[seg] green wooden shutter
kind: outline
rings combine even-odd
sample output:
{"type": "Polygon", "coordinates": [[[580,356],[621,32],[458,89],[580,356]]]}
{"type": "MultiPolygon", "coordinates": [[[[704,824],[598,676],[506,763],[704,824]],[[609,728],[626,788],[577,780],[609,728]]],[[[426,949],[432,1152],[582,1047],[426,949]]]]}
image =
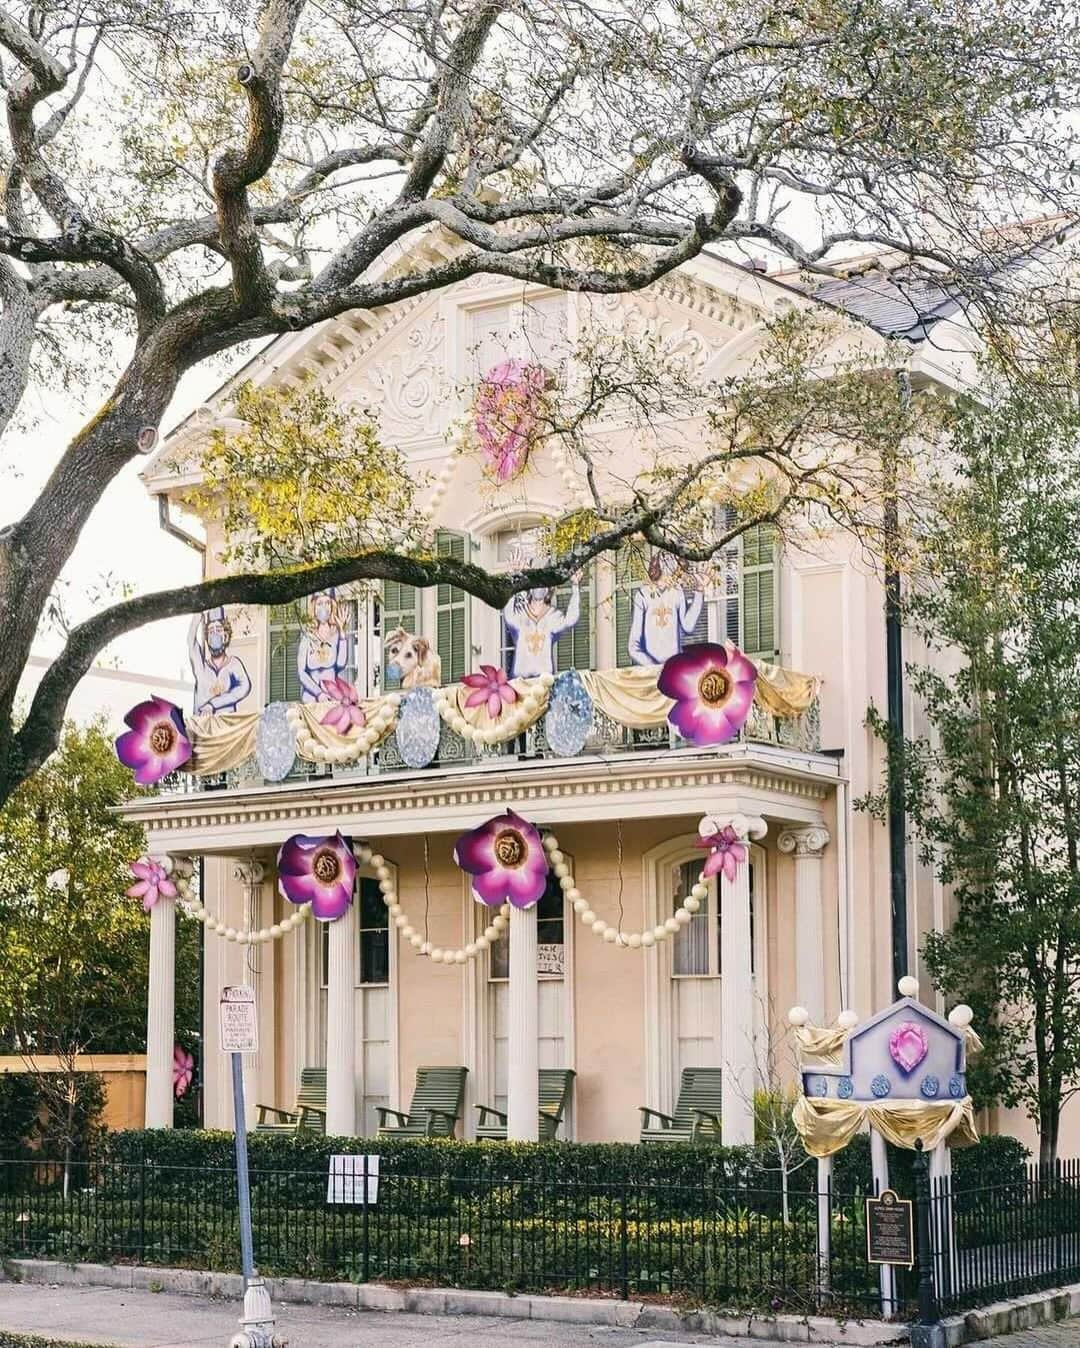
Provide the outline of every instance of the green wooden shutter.
{"type": "Polygon", "coordinates": [[[383,688],[393,688],[399,685],[400,679],[387,674],[385,648],[387,635],[400,627],[414,636],[418,633],[419,593],[416,587],[393,580],[385,580],[382,584],[380,637],[383,645],[382,666],[383,688]]]}
{"type": "Polygon", "coordinates": [[[773,524],[761,524],[747,530],[742,536],[742,648],[749,657],[770,661],[775,660],[779,652],[778,589],[777,569],[779,552],[777,531],[773,524]]]}
{"type": "MultiPolygon", "coordinates": [[[[593,665],[593,595],[592,572],[590,567],[582,577],[580,588],[580,619],[574,628],[562,634],[556,642],[555,657],[555,671],[591,669],[593,665]]],[[[567,584],[555,590],[555,604],[564,613],[570,600],[571,586],[567,584]]]]}
{"type": "Polygon", "coordinates": [[[628,667],[631,663],[628,646],[632,617],[632,604],[634,592],[644,575],[640,544],[629,543],[623,545],[614,556],[614,608],[616,660],[617,667],[628,667]]]}
{"type": "MultiPolygon", "coordinates": [[[[444,684],[456,682],[469,672],[468,627],[468,593],[458,587],[440,583],[436,588],[436,647],[442,663],[442,679],[444,684]]],[[[465,535],[441,530],[436,535],[436,555],[447,556],[463,562],[466,557],[467,539],[465,535]]]]}
{"type": "Polygon", "coordinates": [[[268,665],[267,674],[268,702],[295,702],[300,700],[300,688],[297,670],[297,653],[302,630],[302,624],[294,604],[271,606],[268,611],[268,665]]]}

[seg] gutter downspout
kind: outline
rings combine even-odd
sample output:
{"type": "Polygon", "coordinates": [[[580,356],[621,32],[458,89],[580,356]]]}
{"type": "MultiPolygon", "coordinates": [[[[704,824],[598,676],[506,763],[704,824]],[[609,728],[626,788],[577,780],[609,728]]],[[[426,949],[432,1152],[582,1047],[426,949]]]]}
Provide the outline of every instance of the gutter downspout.
{"type": "Polygon", "coordinates": [[[190,547],[202,556],[206,551],[206,544],[174,522],[171,517],[169,500],[166,493],[162,492],[157,495],[159,518],[159,527],[166,533],[190,547]]]}
{"type": "MultiPolygon", "coordinates": [[[[884,523],[887,553],[885,577],[885,599],[887,710],[889,734],[888,810],[892,970],[893,988],[909,971],[908,887],[906,837],[906,796],[902,768],[904,745],[904,677],[901,608],[901,577],[894,560],[899,543],[899,511],[896,461],[891,455],[886,464],[884,523]]],[[[912,394],[910,373],[899,369],[896,375],[900,405],[907,412],[912,394]]]]}

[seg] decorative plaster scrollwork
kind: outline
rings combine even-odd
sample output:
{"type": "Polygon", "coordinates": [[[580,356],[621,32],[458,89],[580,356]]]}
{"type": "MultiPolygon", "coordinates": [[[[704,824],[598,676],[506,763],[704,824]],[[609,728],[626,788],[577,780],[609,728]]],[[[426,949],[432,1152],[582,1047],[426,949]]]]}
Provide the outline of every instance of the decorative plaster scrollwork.
{"type": "Polygon", "coordinates": [[[433,318],[430,323],[413,327],[406,336],[405,349],[392,350],[383,360],[368,367],[363,375],[364,399],[378,415],[382,429],[394,437],[405,440],[438,433],[444,401],[441,383],[443,321],[433,318]]]}
{"type": "Polygon", "coordinates": [[[820,859],[824,849],[832,839],[827,828],[822,825],[811,825],[805,827],[786,829],[778,835],[777,846],[780,852],[787,854],[793,854],[799,857],[813,857],[820,859]]]}

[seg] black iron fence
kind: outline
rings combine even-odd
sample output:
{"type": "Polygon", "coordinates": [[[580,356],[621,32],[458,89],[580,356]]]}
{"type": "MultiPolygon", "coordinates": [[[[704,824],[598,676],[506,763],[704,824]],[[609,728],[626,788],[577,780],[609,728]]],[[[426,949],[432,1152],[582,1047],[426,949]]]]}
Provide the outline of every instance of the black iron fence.
{"type": "MultiPolygon", "coordinates": [[[[784,1196],[778,1184],[704,1174],[700,1183],[569,1178],[561,1181],[548,1172],[512,1179],[424,1172],[398,1164],[380,1173],[373,1203],[329,1203],[326,1168],[254,1168],[251,1172],[256,1262],[265,1275],[353,1281],[388,1280],[524,1292],[585,1292],[750,1310],[875,1315],[882,1313],[880,1272],[867,1261],[865,1194],[798,1190],[784,1196]]],[[[40,1160],[0,1161],[0,1251],[6,1256],[238,1270],[240,1256],[235,1173],[228,1167],[190,1167],[104,1159],[64,1167],[40,1160]]],[[[1048,1172],[1033,1168],[996,1186],[959,1188],[946,1181],[924,1186],[923,1227],[928,1230],[935,1313],[974,1307],[1010,1295],[1080,1280],[1080,1167],[1073,1161],[1048,1172]]],[[[895,1270],[895,1300],[885,1311],[909,1319],[919,1311],[918,1265],[895,1270]]],[[[357,1175],[357,1197],[368,1188],[363,1173],[357,1175]]]]}

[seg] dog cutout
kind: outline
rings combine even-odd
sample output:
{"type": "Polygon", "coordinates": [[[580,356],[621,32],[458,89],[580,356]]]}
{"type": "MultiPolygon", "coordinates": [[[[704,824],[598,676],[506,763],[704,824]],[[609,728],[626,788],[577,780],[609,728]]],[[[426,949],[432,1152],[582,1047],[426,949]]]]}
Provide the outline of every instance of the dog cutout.
{"type": "Polygon", "coordinates": [[[384,650],[388,672],[397,672],[400,677],[401,686],[406,689],[418,687],[440,687],[442,682],[441,659],[427,638],[411,634],[403,628],[398,628],[387,636],[384,645],[384,650]]]}

